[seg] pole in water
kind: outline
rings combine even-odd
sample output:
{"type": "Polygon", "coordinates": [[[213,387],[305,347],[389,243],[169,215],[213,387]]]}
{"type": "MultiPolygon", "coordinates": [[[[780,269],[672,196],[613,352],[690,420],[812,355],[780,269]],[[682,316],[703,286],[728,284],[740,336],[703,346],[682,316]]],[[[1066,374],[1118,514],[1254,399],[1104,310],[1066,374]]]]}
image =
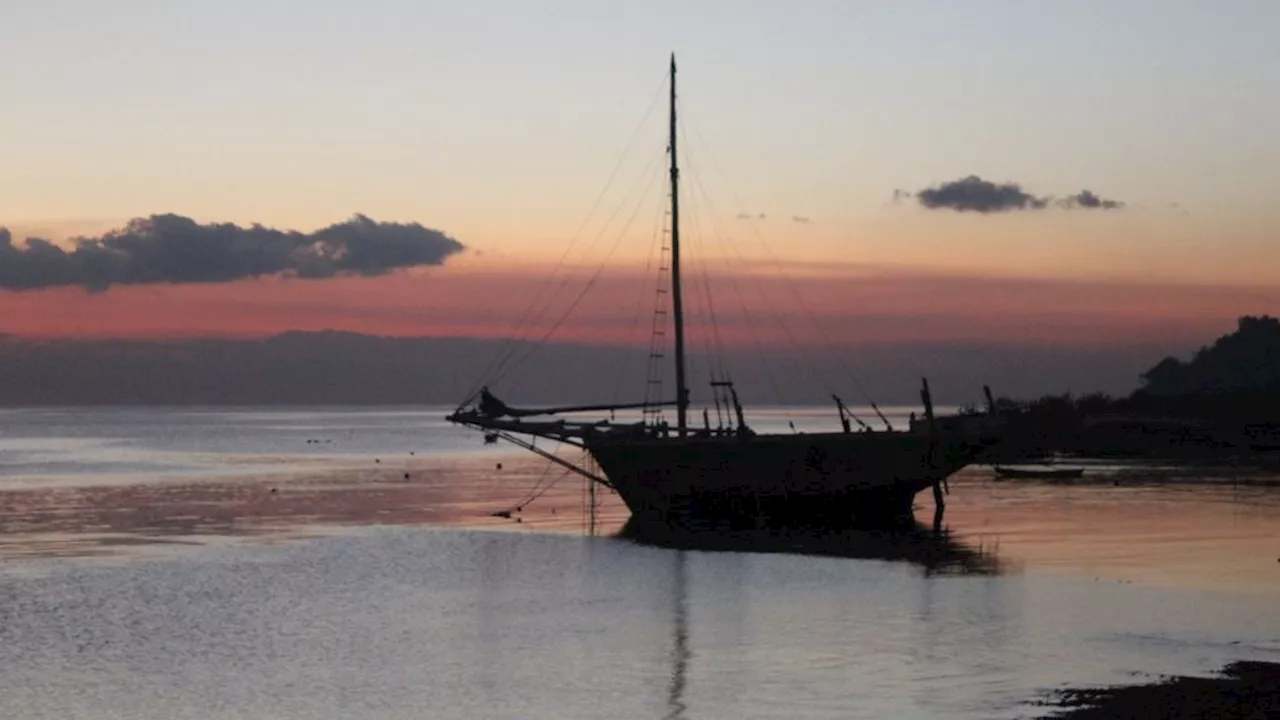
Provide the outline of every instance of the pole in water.
{"type": "Polygon", "coordinates": [[[587,480],[589,487],[589,519],[588,534],[593,537],[596,533],[596,491],[595,482],[587,480]]]}
{"type": "Polygon", "coordinates": [[[938,466],[938,460],[937,455],[939,442],[938,429],[936,424],[931,395],[926,377],[922,379],[921,399],[923,403],[930,437],[927,461],[931,472],[934,473],[932,486],[935,505],[935,524],[939,523],[945,510],[945,504],[941,484],[941,470],[938,466]]]}

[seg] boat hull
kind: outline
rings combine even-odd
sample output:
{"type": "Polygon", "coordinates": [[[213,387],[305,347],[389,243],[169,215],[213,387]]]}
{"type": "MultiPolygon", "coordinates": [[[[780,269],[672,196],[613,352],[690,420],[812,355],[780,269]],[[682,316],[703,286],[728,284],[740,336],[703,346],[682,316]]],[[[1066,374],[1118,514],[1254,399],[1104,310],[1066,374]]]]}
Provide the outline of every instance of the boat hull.
{"type": "Polygon", "coordinates": [[[630,510],[637,517],[688,525],[823,525],[878,524],[910,518],[914,496],[972,461],[975,449],[963,442],[905,433],[834,433],[824,434],[672,439],[633,438],[588,442],[586,447],[630,510]]]}

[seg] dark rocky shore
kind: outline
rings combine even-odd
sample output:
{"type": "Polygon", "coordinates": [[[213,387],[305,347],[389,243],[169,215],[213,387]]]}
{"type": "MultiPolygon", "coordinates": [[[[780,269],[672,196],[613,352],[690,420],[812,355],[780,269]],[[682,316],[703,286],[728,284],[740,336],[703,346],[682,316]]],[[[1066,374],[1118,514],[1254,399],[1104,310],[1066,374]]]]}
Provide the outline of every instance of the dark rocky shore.
{"type": "Polygon", "coordinates": [[[1218,678],[1173,677],[1151,684],[1095,689],[1073,689],[1060,692],[1059,697],[1046,703],[1057,708],[1045,717],[1063,720],[1157,720],[1207,719],[1222,720],[1268,720],[1280,717],[1280,663],[1258,662],[1238,662],[1227,666],[1218,678]]]}

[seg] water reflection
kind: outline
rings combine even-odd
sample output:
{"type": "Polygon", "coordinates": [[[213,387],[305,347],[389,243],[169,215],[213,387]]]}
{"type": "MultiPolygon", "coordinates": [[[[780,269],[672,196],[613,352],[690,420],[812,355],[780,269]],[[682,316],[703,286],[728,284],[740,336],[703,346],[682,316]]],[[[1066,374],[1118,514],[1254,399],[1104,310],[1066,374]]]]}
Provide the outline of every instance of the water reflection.
{"type": "Polygon", "coordinates": [[[678,720],[685,717],[687,706],[684,700],[687,668],[691,655],[688,645],[689,638],[688,629],[687,560],[686,553],[682,550],[675,552],[673,612],[672,672],[668,692],[668,713],[664,716],[664,720],[678,720]]]}
{"type": "Polygon", "coordinates": [[[681,528],[630,518],[616,536],[643,545],[674,549],[725,552],[783,553],[906,562],[922,567],[926,575],[943,574],[994,575],[1005,569],[992,549],[963,544],[944,527],[928,527],[918,522],[891,529],[841,529],[797,527],[729,530],[681,528]]]}

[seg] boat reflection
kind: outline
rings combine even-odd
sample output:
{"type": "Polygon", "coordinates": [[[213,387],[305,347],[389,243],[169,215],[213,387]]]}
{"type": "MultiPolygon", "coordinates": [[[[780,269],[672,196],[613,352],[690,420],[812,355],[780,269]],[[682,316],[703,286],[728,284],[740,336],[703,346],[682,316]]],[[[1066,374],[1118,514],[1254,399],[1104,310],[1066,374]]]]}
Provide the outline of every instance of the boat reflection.
{"type": "Polygon", "coordinates": [[[781,553],[904,562],[922,567],[926,575],[997,575],[1004,569],[994,550],[963,544],[944,527],[929,527],[917,522],[886,529],[839,529],[808,527],[745,529],[675,527],[662,523],[645,521],[632,517],[614,537],[643,545],[680,550],[695,550],[716,552],[781,553]]]}

